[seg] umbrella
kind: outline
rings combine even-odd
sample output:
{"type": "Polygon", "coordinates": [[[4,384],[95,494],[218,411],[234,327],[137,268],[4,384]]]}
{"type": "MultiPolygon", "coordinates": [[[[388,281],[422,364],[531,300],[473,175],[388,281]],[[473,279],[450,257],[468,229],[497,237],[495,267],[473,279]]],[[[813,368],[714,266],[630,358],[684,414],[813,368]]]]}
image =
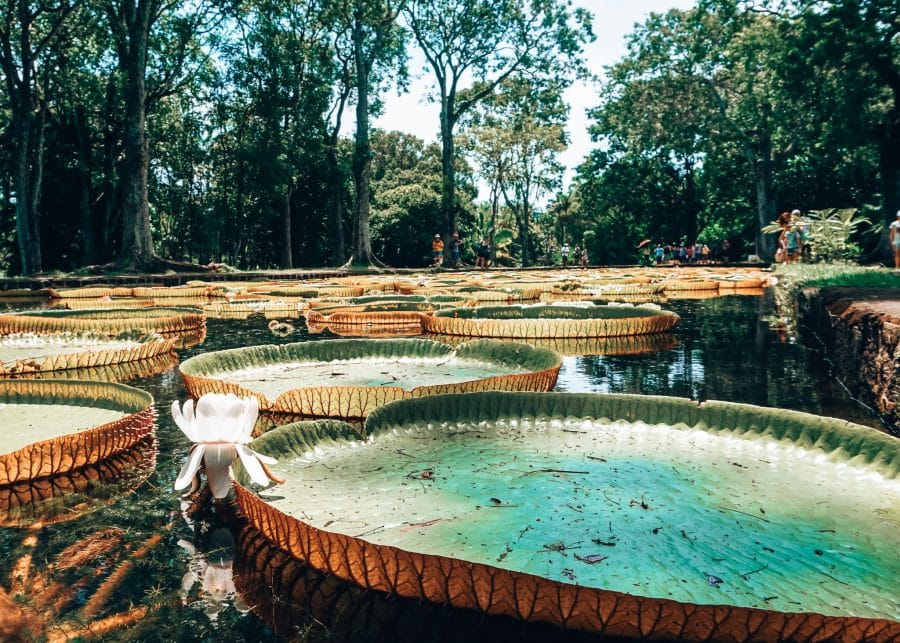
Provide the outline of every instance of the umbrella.
{"type": "Polygon", "coordinates": [[[652,242],[651,239],[646,239],[642,241],[637,245],[638,250],[649,244],[652,242]]]}

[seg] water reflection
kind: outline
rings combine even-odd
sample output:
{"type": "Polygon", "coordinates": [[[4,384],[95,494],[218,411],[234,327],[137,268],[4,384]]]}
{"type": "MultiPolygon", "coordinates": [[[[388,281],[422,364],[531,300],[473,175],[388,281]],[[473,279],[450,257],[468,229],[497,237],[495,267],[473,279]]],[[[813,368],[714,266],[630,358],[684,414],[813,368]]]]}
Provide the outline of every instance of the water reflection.
{"type": "Polygon", "coordinates": [[[176,543],[190,555],[190,563],[189,568],[182,578],[180,594],[184,604],[201,610],[214,624],[222,612],[232,605],[240,614],[246,614],[250,608],[236,591],[233,573],[235,542],[231,530],[225,527],[210,528],[206,524],[196,523],[195,540],[179,539],[176,543]]]}
{"type": "Polygon", "coordinates": [[[674,349],[657,353],[627,356],[566,357],[556,390],[572,392],[608,392],[671,395],[699,400],[716,399],[787,408],[844,418],[872,426],[882,426],[868,409],[853,400],[829,374],[821,355],[769,328],[765,318],[773,308],[769,297],[726,296],[713,299],[670,301],[665,307],[682,316],[682,323],[673,331],[681,343],[674,349]]]}
{"type": "Polygon", "coordinates": [[[122,496],[132,492],[147,480],[156,466],[157,444],[155,437],[148,436],[137,443],[133,448],[123,451],[108,459],[58,475],[19,482],[8,485],[0,485],[0,527],[28,527],[33,529],[37,526],[72,521],[113,502],[122,496]]]}
{"type": "MultiPolygon", "coordinates": [[[[230,587],[221,574],[228,558],[216,544],[228,538],[217,530],[224,526],[207,517],[189,525],[184,521],[172,485],[189,449],[169,415],[171,401],[188,397],[175,367],[165,372],[135,379],[130,384],[153,393],[157,408],[159,452],[155,469],[136,493],[117,495],[110,504],[62,525],[31,523],[32,545],[25,545],[21,529],[0,528],[0,587],[13,588],[21,560],[29,560],[29,579],[79,583],[73,607],[43,612],[42,620],[50,624],[64,620],[68,611],[92,599],[101,583],[127,561],[129,566],[104,590],[109,592],[95,613],[74,612],[84,624],[126,614],[130,620],[130,640],[278,640],[270,627],[253,615],[243,615],[245,605],[230,597],[230,587]],[[103,534],[114,534],[119,547],[93,564],[102,568],[101,580],[85,578],[52,567],[60,557],[89,543],[103,543],[103,534]],[[117,554],[128,551],[143,551],[140,559],[117,554]],[[187,591],[181,581],[195,581],[187,591]],[[209,573],[206,589],[202,580],[209,573]],[[141,549],[149,541],[155,546],[141,549]]],[[[681,315],[682,321],[659,351],[632,354],[566,357],[557,390],[642,393],[739,401],[809,411],[874,425],[878,420],[854,401],[833,381],[818,354],[770,330],[763,317],[771,312],[771,301],[762,297],[732,296],[720,298],[672,300],[664,306],[681,315]]],[[[284,635],[289,638],[331,636],[310,614],[335,628],[331,640],[365,638],[370,626],[373,640],[394,640],[407,632],[418,640],[490,640],[488,633],[549,641],[559,633],[523,631],[520,625],[504,629],[490,622],[482,631],[466,626],[468,618],[479,625],[480,615],[455,615],[440,607],[427,607],[425,616],[413,614],[413,605],[333,586],[328,579],[304,577],[308,593],[280,603],[271,593],[272,584],[289,578],[269,576],[262,582],[248,582],[245,603],[269,614],[287,613],[292,621],[284,635]]],[[[208,319],[208,335],[199,344],[178,350],[182,360],[204,352],[253,345],[329,339],[337,335],[327,330],[311,336],[303,321],[292,322],[296,331],[286,338],[275,335],[266,327],[270,320],[258,313],[243,319],[208,319]]],[[[255,562],[237,555],[235,584],[241,589],[240,573],[255,562]]],[[[17,307],[38,308],[45,305],[31,300],[17,307]]],[[[6,604],[0,590],[0,622],[6,604]]],[[[108,634],[113,640],[125,634],[108,634]]]]}

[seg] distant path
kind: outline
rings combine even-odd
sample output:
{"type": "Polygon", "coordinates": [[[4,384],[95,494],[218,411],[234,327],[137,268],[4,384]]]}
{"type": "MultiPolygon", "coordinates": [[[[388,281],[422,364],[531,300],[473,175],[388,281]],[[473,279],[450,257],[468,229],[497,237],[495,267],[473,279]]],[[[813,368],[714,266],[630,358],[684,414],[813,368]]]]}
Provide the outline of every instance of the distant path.
{"type": "MultiPolygon", "coordinates": [[[[225,272],[149,273],[144,274],[96,275],[61,275],[29,277],[0,278],[0,291],[24,289],[69,288],[103,285],[123,286],[151,284],[165,286],[182,285],[190,281],[218,282],[223,281],[252,281],[271,280],[300,281],[381,274],[393,274],[404,275],[428,273],[442,273],[475,272],[475,267],[468,266],[458,269],[435,269],[430,267],[412,268],[393,268],[377,270],[332,268],[322,268],[225,272]]],[[[714,268],[766,268],[769,264],[753,263],[716,264],[673,266],[650,266],[650,268],[688,270],[714,268]]],[[[483,271],[487,273],[531,271],[536,272],[563,270],[562,266],[535,266],[526,268],[508,267],[493,267],[483,271]]],[[[589,266],[587,270],[609,268],[643,270],[639,265],[611,265],[607,266],[589,266]]],[[[575,274],[585,269],[571,266],[568,270],[575,274]]]]}

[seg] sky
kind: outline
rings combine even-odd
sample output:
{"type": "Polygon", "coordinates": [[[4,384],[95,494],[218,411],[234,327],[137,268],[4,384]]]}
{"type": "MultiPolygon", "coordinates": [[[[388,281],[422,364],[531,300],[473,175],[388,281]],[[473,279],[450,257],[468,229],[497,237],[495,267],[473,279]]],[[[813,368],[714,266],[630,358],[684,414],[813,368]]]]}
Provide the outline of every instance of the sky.
{"type": "MultiPolygon", "coordinates": [[[[584,54],[589,70],[594,74],[602,77],[603,69],[621,59],[626,52],[626,38],[636,23],[641,23],[651,12],[662,12],[672,8],[687,9],[694,5],[694,0],[573,0],[573,5],[588,10],[594,15],[593,28],[596,40],[586,45],[584,54]]],[[[413,44],[409,68],[412,78],[408,93],[398,96],[394,91],[384,94],[385,107],[383,114],[373,121],[376,127],[387,130],[395,130],[412,134],[428,142],[439,142],[439,105],[428,101],[427,96],[434,92],[431,77],[423,68],[425,61],[413,44]]],[[[567,90],[566,98],[571,108],[568,125],[570,146],[559,158],[566,168],[565,184],[573,178],[574,171],[594,146],[588,133],[589,121],[586,111],[598,105],[597,87],[579,81],[567,90]]]]}

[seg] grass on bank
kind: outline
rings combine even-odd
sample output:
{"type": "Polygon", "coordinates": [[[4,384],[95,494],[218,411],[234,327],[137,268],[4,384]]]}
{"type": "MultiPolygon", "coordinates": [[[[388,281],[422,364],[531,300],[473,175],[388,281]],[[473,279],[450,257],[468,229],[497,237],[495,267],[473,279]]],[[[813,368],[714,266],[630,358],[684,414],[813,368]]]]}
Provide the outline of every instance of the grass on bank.
{"type": "Polygon", "coordinates": [[[780,264],[775,271],[779,284],[779,288],[790,290],[797,290],[810,287],[821,288],[841,287],[852,288],[900,288],[900,271],[877,266],[867,267],[844,263],[821,264],[780,264]]]}

